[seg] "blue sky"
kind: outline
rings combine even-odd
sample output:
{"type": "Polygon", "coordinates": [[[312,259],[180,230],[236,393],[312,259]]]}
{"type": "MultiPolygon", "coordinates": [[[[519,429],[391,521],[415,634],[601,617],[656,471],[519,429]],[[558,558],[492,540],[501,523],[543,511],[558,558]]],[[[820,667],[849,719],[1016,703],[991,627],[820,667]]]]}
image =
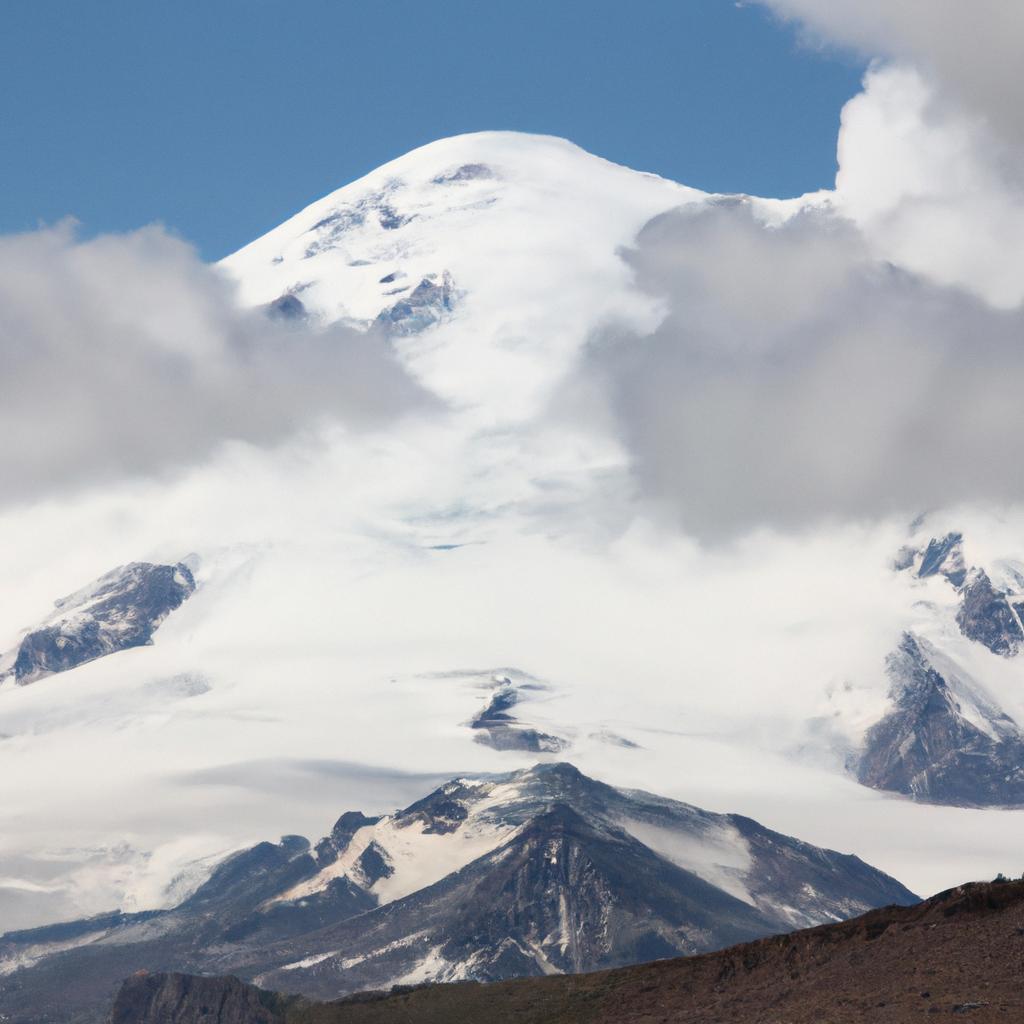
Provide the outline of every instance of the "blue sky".
{"type": "Polygon", "coordinates": [[[305,204],[409,149],[445,135],[492,128],[557,133],[607,158],[711,190],[787,196],[832,184],[839,109],[857,90],[863,68],[852,61],[810,52],[759,8],[739,7],[727,0],[592,0],[588,3],[529,0],[439,0],[435,3],[355,0],[8,0],[0,43],[0,147],[4,162],[0,232],[20,231],[74,215],[86,234],[162,222],[197,245],[205,258],[218,258],[273,226],[305,204]]]}

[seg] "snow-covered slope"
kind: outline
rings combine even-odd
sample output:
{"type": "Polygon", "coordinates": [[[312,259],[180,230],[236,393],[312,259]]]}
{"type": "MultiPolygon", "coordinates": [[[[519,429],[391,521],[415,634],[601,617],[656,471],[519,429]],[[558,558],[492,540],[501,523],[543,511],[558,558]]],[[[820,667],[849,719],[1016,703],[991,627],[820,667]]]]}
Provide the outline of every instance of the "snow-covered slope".
{"type": "Polygon", "coordinates": [[[422,282],[450,280],[451,304],[459,309],[442,341],[419,337],[406,340],[402,350],[422,377],[445,398],[515,416],[535,411],[538,399],[549,391],[594,326],[607,318],[650,317],[649,303],[629,290],[630,273],[617,254],[652,216],[676,205],[704,200],[704,193],[604,161],[561,139],[495,131],[444,139],[411,152],[325,197],[222,262],[221,266],[237,281],[242,303],[267,306],[291,295],[299,302],[291,311],[320,323],[350,321],[367,326],[406,300],[422,282]]]}
{"type": "MultiPolygon", "coordinates": [[[[639,504],[623,444],[573,372],[608,333],[654,327],[664,314],[659,297],[640,291],[623,252],[650,218],[677,205],[720,201],[679,185],[611,164],[559,139],[485,132],[438,142],[409,154],[318,202],[220,264],[244,304],[329,337],[332,323],[352,323],[388,348],[437,400],[432,409],[373,431],[319,422],[274,447],[228,445],[209,461],[157,479],[101,487],[25,511],[0,510],[0,561],[17,586],[0,590],[0,630],[6,650],[24,626],[47,619],[56,597],[133,561],[172,566],[186,552],[198,552],[196,592],[162,623],[154,642],[0,693],[0,920],[14,928],[124,907],[138,912],[174,905],[203,880],[216,858],[274,834],[320,834],[339,806],[361,805],[373,817],[456,775],[511,771],[555,757],[623,788],[641,788],[712,809],[729,809],[826,848],[851,850],[923,892],[1012,869],[1024,838],[1024,820],[1000,810],[926,806],[857,784],[855,771],[868,731],[892,710],[886,660],[908,631],[945,653],[1012,719],[1022,721],[1021,657],[1006,657],[964,636],[955,622],[961,598],[944,576],[892,570],[892,554],[907,540],[903,522],[827,527],[803,536],[754,535],[722,548],[704,548],[639,504]]],[[[1024,556],[1024,520],[970,513],[916,531],[915,548],[956,528],[986,551],[966,557],[1002,589],[1002,569],[1024,556]]],[[[740,198],[773,224],[801,205],[740,198]]]]}
{"type": "Polygon", "coordinates": [[[1014,560],[993,559],[987,570],[966,560],[964,534],[954,531],[904,546],[893,569],[910,580],[923,596],[915,606],[916,620],[886,660],[890,684],[888,708],[865,732],[857,766],[858,777],[866,784],[944,804],[1024,806],[1024,694],[1018,657],[1024,640],[1020,567],[1014,560]]]}

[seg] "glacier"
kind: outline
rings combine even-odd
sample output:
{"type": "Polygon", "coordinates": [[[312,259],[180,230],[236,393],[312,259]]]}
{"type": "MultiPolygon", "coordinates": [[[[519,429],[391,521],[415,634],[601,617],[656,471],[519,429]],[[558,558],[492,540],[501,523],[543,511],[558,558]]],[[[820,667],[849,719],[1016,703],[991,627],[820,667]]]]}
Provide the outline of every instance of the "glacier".
{"type": "MultiPolygon", "coordinates": [[[[537,751],[481,742],[477,721],[507,678],[517,685],[516,728],[560,740],[555,756],[608,783],[746,815],[823,847],[853,852],[922,893],[1016,866],[1024,825],[1014,811],[921,804],[859,785],[853,765],[869,729],[891,709],[885,660],[908,631],[947,653],[1015,721],[1024,721],[1020,663],[969,641],[956,626],[957,594],[944,577],[893,570],[896,551],[962,530],[971,563],[992,575],[1023,555],[1024,520],[1011,510],[936,512],[909,537],[905,522],[827,525],[796,537],[763,531],[715,549],[679,533],[639,504],[626,450],[588,395],[567,386],[585,353],[609,330],[650,331],[665,313],[660,297],[640,291],[623,253],[650,218],[675,207],[724,199],[609,163],[559,139],[491,131],[438,141],[404,156],[309,206],[217,266],[243,307],[280,315],[298,332],[345,324],[378,337],[439,406],[369,432],[326,421],[273,446],[230,444],[204,462],[155,479],[109,484],[30,509],[0,509],[0,555],[20,584],[0,596],[0,649],[11,650],[26,625],[47,620],[56,598],[133,561],[174,565],[196,551],[195,593],[163,621],[152,645],[118,652],[22,687],[0,686],[0,931],[122,908],[140,912],[173,905],[200,884],[217,861],[268,834],[322,834],[340,805],[382,814],[453,775],[520,770],[538,759],[537,751]]],[[[828,197],[790,200],[733,197],[769,228],[828,197]]]]}

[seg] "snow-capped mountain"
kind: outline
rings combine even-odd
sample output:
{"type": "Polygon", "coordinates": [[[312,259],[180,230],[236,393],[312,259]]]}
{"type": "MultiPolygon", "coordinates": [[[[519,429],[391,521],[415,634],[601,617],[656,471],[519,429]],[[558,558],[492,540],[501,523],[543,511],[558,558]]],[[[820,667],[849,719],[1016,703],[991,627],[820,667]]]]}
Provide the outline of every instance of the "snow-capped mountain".
{"type": "MultiPolygon", "coordinates": [[[[763,821],[823,848],[851,850],[923,893],[1006,869],[1024,841],[1024,820],[1001,809],[995,761],[982,810],[907,801],[901,781],[929,769],[925,757],[858,781],[869,732],[899,705],[889,658],[908,634],[956,694],[984,692],[972,705],[1024,722],[1020,655],[1013,656],[1012,559],[1023,556],[1024,520],[969,510],[917,526],[908,541],[903,521],[831,526],[792,536],[763,532],[720,546],[698,543],[641,502],[627,447],[581,368],[612,337],[648,338],[666,316],[665,297],[642,289],[628,253],[649,220],[680,205],[699,211],[724,200],[608,162],[559,139],[485,132],[429,144],[318,201],[218,265],[254,323],[282,347],[351,335],[389,352],[430,401],[381,427],[304,420],[288,438],[227,444],[204,462],[126,485],[106,481],[56,502],[0,513],[0,557],[17,586],[0,593],[2,649],[17,653],[26,624],[46,622],[56,597],[121,565],[171,566],[193,551],[196,590],[161,622],[152,643],[92,659],[28,685],[0,688],[0,931],[86,917],[119,906],[134,914],[176,907],[228,852],[250,847],[262,834],[315,834],[340,806],[360,806],[373,818],[451,777],[518,771],[542,758],[565,760],[624,789],[643,789],[763,821]],[[955,529],[964,534],[962,566],[951,551],[925,551],[955,529]],[[902,543],[913,549],[903,571],[890,565],[902,543]]],[[[772,226],[807,204],[732,197],[772,226]]],[[[954,799],[933,785],[928,799],[954,799]]]]}
{"type": "Polygon", "coordinates": [[[621,791],[588,778],[564,762],[499,775],[456,778],[403,810],[378,817],[348,811],[317,845],[294,835],[228,857],[193,895],[173,910],[157,914],[115,915],[0,938],[0,1011],[23,1023],[46,1020],[59,1005],[67,1023],[102,1020],[119,982],[138,969],[232,973],[277,988],[330,999],[359,989],[430,980],[495,979],[581,971],[712,949],[771,933],[851,917],[875,906],[916,901],[907,888],[853,856],[827,851],[774,832],[743,816],[717,814],[638,791],[621,791]]]}
{"type": "Polygon", "coordinates": [[[652,175],[641,174],[592,156],[562,139],[494,131],[442,140],[412,152],[325,197],[220,263],[237,283],[241,302],[304,317],[320,325],[338,322],[378,326],[399,339],[403,355],[434,391],[459,404],[487,408],[491,419],[534,413],[586,340],[591,326],[605,319],[650,317],[650,303],[630,290],[630,272],[617,253],[653,215],[681,204],[704,201],[705,194],[652,175]],[[423,329],[450,320],[444,339],[422,337],[423,329]]]}

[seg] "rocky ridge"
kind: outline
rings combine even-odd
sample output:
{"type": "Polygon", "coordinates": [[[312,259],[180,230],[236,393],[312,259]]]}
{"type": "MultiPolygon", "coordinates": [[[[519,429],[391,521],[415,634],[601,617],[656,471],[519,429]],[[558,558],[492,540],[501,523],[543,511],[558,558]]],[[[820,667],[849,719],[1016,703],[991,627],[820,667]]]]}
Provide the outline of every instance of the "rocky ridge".
{"type": "MultiPolygon", "coordinates": [[[[907,631],[886,661],[890,709],[867,730],[856,764],[857,780],[873,788],[897,792],[923,801],[964,806],[1018,806],[1024,804],[1024,730],[980,678],[962,664],[941,640],[907,631]]],[[[904,548],[896,559],[895,568],[921,580],[940,576],[956,594],[957,602],[949,626],[972,644],[979,644],[1001,659],[1014,659],[1024,643],[1020,611],[1024,597],[1009,584],[1019,581],[1012,571],[1002,571],[1003,583],[997,586],[985,568],[968,565],[964,555],[962,533],[953,531],[918,548],[904,548]]]]}
{"type": "Polygon", "coordinates": [[[62,1024],[97,1021],[121,979],[141,969],[152,972],[227,973],[274,988],[329,1000],[362,989],[426,981],[485,980],[579,972],[681,954],[694,954],[795,927],[848,918],[874,906],[917,899],[899,883],[856,858],[808,845],[736,815],[715,814],[651,794],[613,789],[557,762],[505,775],[458,778],[401,811],[378,818],[348,811],[317,845],[297,835],[257,846],[226,859],[196,893],[171,911],[119,916],[0,936],[0,1012],[19,1024],[47,1021],[60,1011],[62,1024]]]}

